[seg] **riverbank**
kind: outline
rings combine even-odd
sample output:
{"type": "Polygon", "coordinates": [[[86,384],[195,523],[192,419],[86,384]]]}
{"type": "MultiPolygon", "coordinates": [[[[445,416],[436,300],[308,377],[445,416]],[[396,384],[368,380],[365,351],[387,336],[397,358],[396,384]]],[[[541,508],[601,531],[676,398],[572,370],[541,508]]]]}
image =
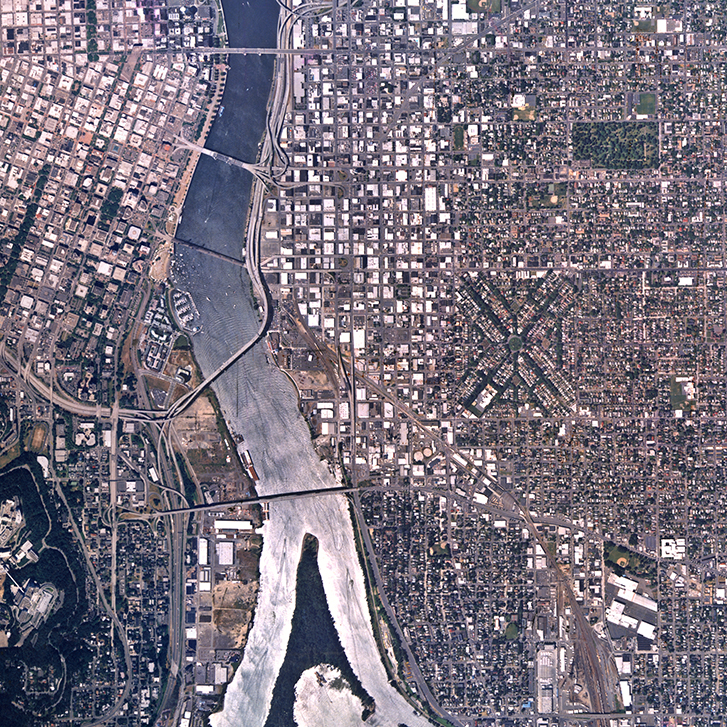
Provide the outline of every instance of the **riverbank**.
{"type": "MultiPolygon", "coordinates": [[[[170,207],[165,227],[166,232],[171,238],[175,237],[177,229],[189,188],[197,168],[199,160],[202,155],[196,151],[191,151],[188,158],[177,189],[170,207]]],[[[219,116],[219,111],[226,86],[227,74],[226,56],[222,56],[215,64],[215,69],[219,76],[213,97],[210,102],[207,114],[201,130],[193,141],[200,145],[204,146],[211,130],[213,123],[219,116]]]]}
{"type": "MultiPolygon", "coordinates": [[[[345,654],[364,689],[375,701],[376,711],[367,724],[406,724],[412,727],[429,724],[390,685],[374,637],[347,501],[341,494],[322,497],[270,502],[268,519],[262,527],[263,547],[260,563],[260,588],[254,620],[242,660],[226,692],[223,711],[209,717],[213,727],[263,727],[268,716],[275,684],[287,651],[295,605],[297,571],[305,535],[313,535],[319,542],[318,562],[330,614],[345,654]]],[[[234,257],[246,249],[247,271],[188,247],[177,251],[178,284],[193,295],[204,326],[194,338],[195,353],[204,374],[209,375],[256,336],[261,324],[259,307],[251,296],[251,280],[255,280],[255,294],[266,295],[258,266],[257,245],[264,197],[262,185],[251,186],[249,173],[207,158],[200,159],[177,236],[234,257]]],[[[223,372],[213,385],[232,434],[241,434],[260,478],[256,488],[260,494],[335,487],[339,484],[313,449],[309,429],[300,413],[295,389],[273,360],[263,340],[223,372]]],[[[230,59],[224,114],[212,128],[208,145],[237,159],[255,159],[266,128],[266,110],[275,115],[273,128],[282,122],[289,91],[288,63],[278,63],[274,83],[272,58],[240,55],[230,59]],[[263,100],[261,79],[268,79],[263,100]]],[[[267,42],[289,42],[289,27],[277,25],[278,6],[268,0],[252,0],[256,34],[276,14],[276,30],[267,42]]],[[[277,142],[274,132],[266,136],[259,154],[265,163],[277,142]]],[[[233,37],[232,2],[225,7],[231,44],[238,47],[246,44],[233,37]]],[[[246,39],[253,48],[266,45],[246,26],[246,39]]],[[[235,6],[236,17],[241,20],[247,7],[235,6]]]]}

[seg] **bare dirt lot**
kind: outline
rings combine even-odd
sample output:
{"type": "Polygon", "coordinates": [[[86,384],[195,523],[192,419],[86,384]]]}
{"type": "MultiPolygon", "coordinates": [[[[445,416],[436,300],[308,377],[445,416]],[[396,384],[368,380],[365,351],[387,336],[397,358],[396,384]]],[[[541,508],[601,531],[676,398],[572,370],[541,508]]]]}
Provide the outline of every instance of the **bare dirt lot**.
{"type": "Polygon", "coordinates": [[[31,451],[39,453],[43,452],[45,448],[45,444],[48,431],[47,425],[39,423],[35,425],[31,435],[28,438],[28,443],[27,448],[31,451]]]}
{"type": "Polygon", "coordinates": [[[174,377],[179,368],[185,368],[191,371],[191,378],[189,382],[190,388],[195,388],[200,382],[199,372],[193,357],[191,351],[183,349],[171,350],[164,372],[167,376],[174,377]]]}
{"type": "Polygon", "coordinates": [[[216,586],[212,592],[213,602],[213,623],[215,627],[221,634],[230,638],[234,641],[234,648],[243,648],[253,615],[258,587],[257,581],[248,581],[247,585],[241,582],[223,582],[216,586]]]}

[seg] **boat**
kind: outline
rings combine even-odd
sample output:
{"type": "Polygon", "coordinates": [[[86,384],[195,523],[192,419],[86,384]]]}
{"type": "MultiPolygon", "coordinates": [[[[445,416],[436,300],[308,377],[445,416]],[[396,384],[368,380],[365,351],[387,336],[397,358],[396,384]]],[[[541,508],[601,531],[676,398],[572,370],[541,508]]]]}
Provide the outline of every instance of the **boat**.
{"type": "Polygon", "coordinates": [[[221,117],[225,109],[225,107],[221,105],[218,111],[218,117],[221,117]]]}

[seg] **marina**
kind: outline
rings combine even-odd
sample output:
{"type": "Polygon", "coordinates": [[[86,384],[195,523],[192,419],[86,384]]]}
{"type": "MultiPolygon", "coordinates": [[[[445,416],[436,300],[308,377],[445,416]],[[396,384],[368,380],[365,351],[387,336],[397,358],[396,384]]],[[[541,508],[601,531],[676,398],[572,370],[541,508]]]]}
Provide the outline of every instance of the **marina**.
{"type": "Polygon", "coordinates": [[[199,333],[201,329],[201,325],[199,322],[199,313],[192,297],[188,292],[180,290],[174,290],[171,296],[175,317],[181,328],[185,331],[194,334],[199,333]]]}

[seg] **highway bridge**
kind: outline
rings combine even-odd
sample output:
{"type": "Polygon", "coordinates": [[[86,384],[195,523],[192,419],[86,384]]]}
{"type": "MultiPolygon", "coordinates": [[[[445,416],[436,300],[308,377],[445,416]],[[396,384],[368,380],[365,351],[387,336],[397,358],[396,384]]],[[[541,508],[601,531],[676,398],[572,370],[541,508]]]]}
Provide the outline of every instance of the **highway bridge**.
{"type": "Polygon", "coordinates": [[[313,55],[325,54],[329,55],[334,54],[349,54],[358,52],[367,54],[384,52],[384,49],[358,50],[358,51],[345,48],[275,48],[253,47],[246,48],[234,47],[228,47],[212,48],[203,47],[197,48],[168,49],[167,54],[188,53],[193,52],[206,55],[263,55],[286,56],[313,55]]]}
{"type": "Polygon", "coordinates": [[[179,148],[185,148],[210,157],[218,161],[222,161],[230,166],[234,166],[244,169],[252,174],[266,185],[270,185],[275,183],[275,178],[273,173],[265,165],[248,163],[222,153],[207,148],[190,141],[178,135],[175,139],[179,148]]]}
{"type": "Polygon", "coordinates": [[[221,502],[207,503],[163,510],[159,510],[149,513],[141,513],[131,510],[126,511],[136,519],[152,519],[160,516],[186,514],[202,511],[225,509],[237,506],[262,504],[276,501],[324,495],[344,494],[359,491],[357,487],[340,486],[329,488],[320,488],[308,490],[300,490],[241,498],[221,502]]]}
{"type": "Polygon", "coordinates": [[[174,237],[173,240],[174,243],[180,245],[199,251],[205,254],[223,261],[226,262],[243,267],[246,265],[245,261],[210,249],[193,242],[174,237]]]}

